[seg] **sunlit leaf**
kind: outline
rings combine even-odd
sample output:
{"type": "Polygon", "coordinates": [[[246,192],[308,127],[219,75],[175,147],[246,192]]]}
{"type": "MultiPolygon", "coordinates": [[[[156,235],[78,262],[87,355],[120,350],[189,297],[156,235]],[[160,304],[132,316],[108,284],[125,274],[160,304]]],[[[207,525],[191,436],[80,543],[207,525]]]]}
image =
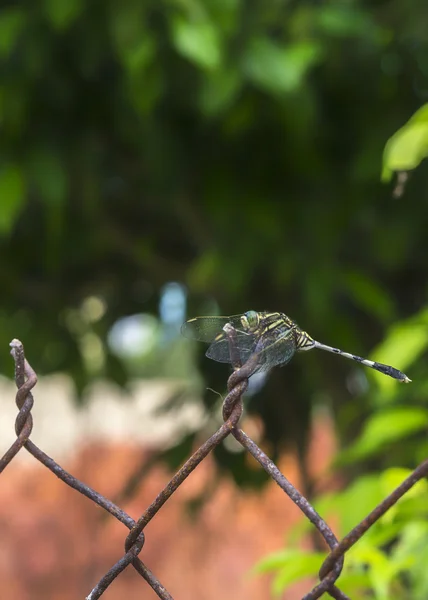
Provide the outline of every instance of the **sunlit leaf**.
{"type": "Polygon", "coordinates": [[[347,462],[368,456],[379,451],[388,444],[399,440],[419,431],[426,429],[428,425],[428,413],[427,409],[416,407],[390,409],[381,411],[371,416],[366,423],[361,435],[353,446],[344,451],[339,458],[340,462],[347,462]]]}
{"type": "MultiPolygon", "coordinates": [[[[428,309],[423,308],[419,313],[408,319],[392,326],[383,340],[375,349],[371,354],[370,358],[376,361],[392,365],[402,370],[406,369],[425,351],[428,346],[428,309]]],[[[372,374],[383,392],[396,389],[396,383],[393,379],[386,377],[379,373],[373,372],[372,374]]],[[[387,397],[384,393],[385,400],[387,397]]]]}
{"type": "Polygon", "coordinates": [[[390,180],[394,171],[406,171],[416,168],[424,158],[428,157],[428,103],[419,109],[408,122],[393,135],[388,141],[384,150],[383,161],[382,180],[386,182],[390,180]]]}
{"type": "Polygon", "coordinates": [[[326,557],[326,553],[313,553],[311,554],[296,550],[294,553],[290,552],[289,558],[285,561],[283,566],[279,571],[275,577],[272,586],[272,591],[274,595],[278,596],[291,584],[305,577],[314,577],[318,572],[322,564],[326,557]]]}
{"type": "Polygon", "coordinates": [[[269,555],[265,558],[258,562],[254,567],[253,572],[258,573],[264,573],[273,571],[286,565],[289,560],[295,556],[296,551],[287,549],[279,552],[273,553],[269,555]]]}
{"type": "Polygon", "coordinates": [[[368,575],[370,579],[371,585],[375,592],[377,600],[389,600],[389,586],[392,579],[395,574],[394,570],[391,565],[386,554],[374,546],[362,545],[357,544],[352,550],[353,561],[357,558],[361,563],[368,565],[368,575]]]}
{"type": "Polygon", "coordinates": [[[370,512],[382,499],[382,491],[377,475],[366,475],[360,477],[334,498],[334,505],[333,514],[337,516],[340,520],[341,534],[344,535],[350,530],[370,512]]]}
{"type": "Polygon", "coordinates": [[[368,12],[364,12],[356,7],[352,7],[344,4],[343,6],[338,3],[336,4],[327,4],[320,6],[317,16],[316,21],[319,27],[330,35],[343,37],[356,36],[362,36],[371,38],[375,37],[381,39],[379,27],[375,24],[375,20],[368,12]]]}
{"type": "Polygon", "coordinates": [[[275,93],[286,93],[294,91],[301,85],[307,72],[321,57],[320,47],[314,42],[301,42],[286,46],[282,46],[270,39],[260,37],[252,40],[247,51],[244,62],[244,68],[249,78],[262,88],[275,93]]]}
{"type": "MultiPolygon", "coordinates": [[[[402,522],[396,522],[393,520],[396,512],[391,513],[387,512],[376,526],[372,526],[361,541],[360,544],[368,544],[372,546],[382,547],[394,541],[400,534],[402,530],[403,524],[402,522]]],[[[384,498],[387,494],[387,493],[384,494],[384,498]]],[[[375,505],[372,506],[372,510],[375,506],[375,505]]]]}
{"type": "Polygon", "coordinates": [[[355,599],[364,599],[367,595],[367,590],[371,588],[370,582],[370,578],[366,570],[362,568],[360,571],[345,569],[340,576],[340,588],[342,592],[355,599]]]}
{"type": "MultiPolygon", "coordinates": [[[[410,469],[395,467],[394,468],[390,468],[382,472],[380,476],[381,483],[385,491],[385,495],[387,495],[400,485],[413,471],[410,469]]],[[[428,489],[428,482],[425,480],[420,480],[407,492],[405,498],[407,499],[426,493],[428,489]]]]}
{"type": "Polygon", "coordinates": [[[428,570],[425,568],[428,560],[428,524],[426,520],[414,518],[413,520],[403,525],[403,523],[400,537],[391,554],[391,559],[395,564],[396,560],[400,566],[406,560],[410,562],[410,567],[406,573],[412,593],[412,600],[425,600],[428,596],[428,570]]]}
{"type": "Polygon", "coordinates": [[[181,16],[175,16],[171,21],[172,40],[178,52],[188,59],[204,69],[214,69],[220,66],[222,57],[221,39],[219,30],[208,20],[194,20],[190,21],[181,16]]]}

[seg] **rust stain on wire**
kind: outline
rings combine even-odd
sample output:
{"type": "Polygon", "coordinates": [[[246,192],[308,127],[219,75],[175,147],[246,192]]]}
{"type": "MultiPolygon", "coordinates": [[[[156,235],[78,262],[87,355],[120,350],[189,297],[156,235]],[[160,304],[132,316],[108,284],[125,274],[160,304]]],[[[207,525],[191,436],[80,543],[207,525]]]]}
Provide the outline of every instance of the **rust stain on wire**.
{"type": "Polygon", "coordinates": [[[236,336],[232,327],[227,333],[234,371],[227,381],[228,393],[223,402],[223,425],[203,444],[195,451],[136,521],[118,506],[70,474],[30,440],[33,424],[31,412],[34,402],[32,391],[37,382],[37,376],[25,358],[23,344],[16,339],[11,342],[11,353],[15,363],[16,403],[19,410],[15,423],[16,439],[0,460],[0,474],[23,447],[66,484],[98,505],[126,526],[130,531],[124,541],[125,552],[109,570],[99,579],[85,600],[95,600],[100,598],[113,581],[131,564],[161,600],[174,600],[171,595],[139,557],[145,542],[144,529],[187,478],[210,453],[218,445],[231,434],[254,458],[321,534],[330,551],[319,572],[320,582],[304,596],[302,600],[315,600],[326,593],[337,600],[350,600],[336,585],[343,567],[345,554],[367,531],[384,514],[421,479],[428,475],[428,459],[422,463],[385,499],[339,542],[330,527],[315,510],[311,504],[281,472],[269,457],[238,426],[243,411],[242,396],[248,385],[248,379],[257,367],[258,355],[252,355],[245,364],[241,365],[235,342],[236,336]]]}

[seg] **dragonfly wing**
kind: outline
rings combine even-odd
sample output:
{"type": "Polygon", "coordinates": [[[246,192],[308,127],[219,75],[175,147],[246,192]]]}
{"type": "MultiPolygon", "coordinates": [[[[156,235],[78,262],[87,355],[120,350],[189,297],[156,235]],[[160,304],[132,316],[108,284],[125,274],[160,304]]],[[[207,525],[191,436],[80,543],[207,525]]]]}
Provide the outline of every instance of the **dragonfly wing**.
{"type": "Polygon", "coordinates": [[[262,336],[256,346],[255,351],[258,351],[260,355],[260,360],[258,370],[261,371],[267,371],[277,365],[283,365],[289,362],[297,350],[293,331],[289,329],[278,335],[275,336],[270,339],[262,336]]]}
{"type": "MultiPolygon", "coordinates": [[[[281,333],[269,336],[257,335],[249,334],[244,332],[236,331],[236,345],[242,365],[246,362],[254,352],[259,354],[259,361],[256,371],[265,372],[277,365],[284,365],[290,361],[296,350],[296,346],[294,336],[291,330],[287,330],[281,333]]],[[[230,355],[229,343],[227,335],[223,333],[214,341],[208,349],[206,356],[216,361],[229,363],[231,362],[230,355]]]]}
{"type": "Polygon", "coordinates": [[[231,324],[237,330],[242,329],[241,315],[236,315],[234,316],[215,316],[199,317],[189,320],[182,325],[181,332],[187,338],[208,343],[214,342],[218,335],[223,331],[223,327],[227,324],[231,324]]]}
{"type": "MultiPolygon", "coordinates": [[[[221,332],[209,347],[206,353],[207,357],[220,362],[231,363],[230,352],[229,339],[225,332],[221,332]]],[[[242,364],[246,362],[253,352],[256,344],[256,340],[254,336],[250,334],[241,331],[235,330],[235,340],[236,348],[242,364]]]]}
{"type": "Polygon", "coordinates": [[[210,316],[191,319],[184,324],[181,329],[182,333],[185,337],[210,344],[206,356],[218,362],[231,363],[229,337],[224,330],[226,323],[233,328],[232,336],[237,353],[242,365],[255,353],[259,354],[259,362],[256,371],[267,371],[277,365],[287,364],[296,351],[296,325],[286,317],[278,313],[259,313],[263,318],[252,331],[248,331],[248,322],[241,314],[227,317],[210,316]]]}

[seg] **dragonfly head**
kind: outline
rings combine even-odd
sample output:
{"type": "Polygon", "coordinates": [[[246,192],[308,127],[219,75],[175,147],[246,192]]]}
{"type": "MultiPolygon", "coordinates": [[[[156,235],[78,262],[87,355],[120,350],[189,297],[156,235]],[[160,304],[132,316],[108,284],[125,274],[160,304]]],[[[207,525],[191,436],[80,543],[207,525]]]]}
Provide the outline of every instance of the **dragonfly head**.
{"type": "Polygon", "coordinates": [[[253,332],[259,326],[260,318],[259,314],[255,311],[248,311],[242,315],[241,320],[242,325],[244,330],[249,332],[253,332]]]}

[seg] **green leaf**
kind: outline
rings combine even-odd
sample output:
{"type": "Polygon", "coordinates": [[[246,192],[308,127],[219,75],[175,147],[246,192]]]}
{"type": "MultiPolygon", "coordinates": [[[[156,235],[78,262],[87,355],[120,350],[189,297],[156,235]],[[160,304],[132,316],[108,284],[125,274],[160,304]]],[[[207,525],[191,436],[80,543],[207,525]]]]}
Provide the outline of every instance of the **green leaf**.
{"type": "Polygon", "coordinates": [[[367,589],[371,589],[371,581],[367,572],[362,570],[357,572],[346,568],[340,577],[340,589],[347,595],[356,599],[361,597],[361,599],[370,597],[367,593],[367,589]]]}
{"type": "Polygon", "coordinates": [[[0,11],[0,57],[5,58],[8,56],[16,43],[25,23],[25,14],[23,10],[18,8],[8,8],[0,11]]]}
{"type": "Polygon", "coordinates": [[[9,233],[13,227],[18,217],[23,205],[26,193],[26,187],[24,177],[22,171],[18,166],[13,165],[9,165],[0,170],[0,234],[9,233]]]}
{"type": "Polygon", "coordinates": [[[363,545],[356,545],[352,550],[352,561],[356,560],[368,566],[368,573],[372,587],[376,594],[377,600],[389,600],[389,587],[392,579],[395,574],[387,556],[380,550],[367,544],[363,545]]]}
{"type": "Polygon", "coordinates": [[[390,410],[384,410],[373,415],[369,419],[366,423],[361,435],[355,444],[343,452],[339,458],[339,462],[342,463],[368,456],[380,450],[387,444],[395,442],[427,427],[428,423],[428,410],[416,407],[410,408],[397,408],[390,410]]]}
{"type": "Polygon", "coordinates": [[[279,552],[273,553],[269,555],[265,558],[258,562],[255,566],[253,570],[254,573],[265,573],[277,570],[282,567],[286,565],[291,556],[295,555],[295,550],[284,550],[279,552]]]}
{"type": "MultiPolygon", "coordinates": [[[[395,467],[394,468],[390,468],[381,473],[380,478],[381,484],[384,489],[385,495],[389,494],[401,484],[413,471],[410,469],[395,467]]],[[[412,498],[421,494],[426,495],[428,488],[428,482],[425,480],[420,480],[407,492],[405,498],[412,498]]]]}
{"type": "Polygon", "coordinates": [[[279,571],[273,582],[273,593],[276,595],[280,594],[289,584],[304,577],[313,576],[317,573],[322,563],[326,559],[327,553],[310,553],[295,549],[287,549],[268,556],[257,564],[253,571],[255,573],[264,573],[274,571],[279,571]]]}
{"type": "Polygon", "coordinates": [[[383,321],[391,319],[394,314],[394,305],[388,294],[379,284],[360,272],[354,271],[349,271],[344,274],[344,279],[350,293],[354,302],[378,318],[383,321]]]}
{"type": "Polygon", "coordinates": [[[222,55],[221,40],[219,30],[211,23],[207,20],[198,20],[190,21],[181,16],[176,16],[171,21],[171,26],[172,40],[178,52],[196,65],[208,70],[217,68],[221,65],[222,55]]]}
{"type": "Polygon", "coordinates": [[[393,135],[387,142],[384,150],[383,159],[382,181],[389,182],[394,171],[406,171],[416,168],[424,158],[428,157],[428,104],[425,104],[410,118],[408,122],[393,135]]]}
{"type": "Polygon", "coordinates": [[[428,525],[426,520],[414,519],[402,527],[401,536],[392,552],[392,560],[395,564],[396,560],[399,565],[405,563],[406,560],[411,562],[411,568],[407,567],[408,571],[409,587],[412,591],[412,600],[425,600],[428,596],[428,572],[426,568],[428,557],[428,525]]]}
{"type": "MultiPolygon", "coordinates": [[[[334,497],[332,506],[330,511],[335,518],[339,517],[341,535],[345,534],[349,531],[369,513],[383,498],[383,492],[377,475],[366,475],[360,477],[345,490],[334,497]]],[[[322,513],[327,515],[327,512],[322,513]]]]}
{"type": "Polygon", "coordinates": [[[282,46],[267,38],[258,38],[251,41],[244,60],[244,69],[248,77],[255,83],[269,92],[282,94],[294,91],[300,87],[308,70],[320,59],[321,54],[319,45],[312,42],[300,42],[286,47],[282,46]]]}
{"type": "MultiPolygon", "coordinates": [[[[393,365],[403,370],[412,364],[428,347],[428,309],[425,308],[416,315],[391,327],[387,335],[371,354],[370,358],[375,361],[393,365]]],[[[382,398],[387,399],[386,391],[396,391],[397,385],[394,380],[379,373],[373,372],[373,376],[384,393],[382,398]]]]}
{"type": "Polygon", "coordinates": [[[375,23],[373,16],[368,13],[351,6],[331,5],[326,4],[321,6],[316,20],[319,27],[331,36],[336,36],[348,38],[351,36],[356,37],[382,39],[380,28],[375,23]]]}
{"type": "Polygon", "coordinates": [[[274,579],[272,586],[272,591],[275,596],[279,596],[289,585],[305,577],[312,577],[317,574],[321,566],[327,555],[326,553],[313,553],[311,554],[296,550],[290,554],[283,567],[274,579]]]}
{"type": "MultiPolygon", "coordinates": [[[[381,547],[391,543],[399,536],[402,530],[403,524],[402,522],[397,522],[393,520],[396,513],[396,511],[390,512],[388,511],[376,525],[371,527],[367,533],[365,534],[362,542],[373,546],[381,547]]],[[[389,492],[384,491],[383,499],[389,492]]],[[[380,488],[384,487],[382,480],[380,488]]],[[[371,508],[367,513],[374,508],[373,504],[371,508]]],[[[382,479],[383,472],[379,475],[382,479]]],[[[392,488],[391,491],[396,488],[392,488]]]]}
{"type": "Polygon", "coordinates": [[[54,28],[59,31],[64,30],[71,25],[74,20],[78,17],[82,10],[83,3],[82,0],[44,0],[44,10],[48,17],[50,22],[54,28]]]}

